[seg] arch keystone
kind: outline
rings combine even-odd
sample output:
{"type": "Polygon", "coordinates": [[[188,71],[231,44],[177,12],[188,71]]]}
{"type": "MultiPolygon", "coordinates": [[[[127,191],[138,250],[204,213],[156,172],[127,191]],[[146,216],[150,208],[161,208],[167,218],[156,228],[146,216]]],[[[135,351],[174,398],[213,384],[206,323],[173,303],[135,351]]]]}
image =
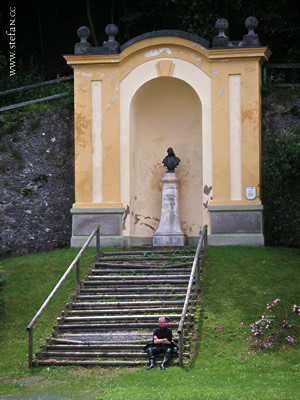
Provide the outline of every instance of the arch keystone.
{"type": "Polygon", "coordinates": [[[158,77],[164,77],[162,76],[168,77],[172,77],[174,72],[175,66],[175,64],[170,60],[161,60],[155,65],[156,67],[158,77]]]}

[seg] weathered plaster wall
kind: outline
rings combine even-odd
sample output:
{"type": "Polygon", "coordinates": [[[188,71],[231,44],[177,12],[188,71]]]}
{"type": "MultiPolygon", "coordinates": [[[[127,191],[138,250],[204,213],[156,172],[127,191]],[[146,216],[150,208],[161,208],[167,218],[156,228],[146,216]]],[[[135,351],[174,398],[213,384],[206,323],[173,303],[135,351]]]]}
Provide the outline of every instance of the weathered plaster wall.
{"type": "Polygon", "coordinates": [[[246,198],[245,193],[245,186],[257,186],[257,198],[250,203],[253,204],[261,204],[259,196],[259,189],[260,179],[259,174],[260,162],[260,65],[258,57],[255,54],[253,57],[245,58],[227,58],[215,60],[212,64],[212,87],[213,97],[212,108],[213,152],[213,166],[214,198],[210,205],[250,204],[246,198]],[[240,76],[240,108],[239,112],[241,117],[240,151],[241,166],[241,187],[240,200],[231,198],[230,188],[232,188],[230,164],[231,166],[230,139],[230,121],[231,113],[236,114],[237,103],[232,109],[230,106],[230,95],[229,84],[231,76],[240,76]]]}
{"type": "Polygon", "coordinates": [[[173,147],[177,155],[181,158],[181,162],[176,171],[179,181],[180,208],[182,227],[186,234],[194,237],[198,235],[200,228],[203,224],[202,177],[202,122],[201,103],[195,91],[183,81],[175,78],[165,77],[159,77],[144,84],[136,93],[131,103],[131,149],[130,160],[131,182],[130,204],[131,216],[130,221],[132,235],[139,237],[151,237],[158,226],[161,208],[161,187],[160,178],[166,173],[162,165],[162,160],[165,156],[168,147],[173,147]]]}

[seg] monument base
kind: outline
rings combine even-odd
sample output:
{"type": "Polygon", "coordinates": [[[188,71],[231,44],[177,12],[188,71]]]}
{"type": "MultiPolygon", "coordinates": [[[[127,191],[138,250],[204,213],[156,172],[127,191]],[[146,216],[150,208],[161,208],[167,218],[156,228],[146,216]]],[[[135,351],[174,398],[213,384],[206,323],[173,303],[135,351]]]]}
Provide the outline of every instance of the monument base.
{"type": "Polygon", "coordinates": [[[186,241],[186,238],[184,234],[183,235],[173,234],[169,233],[171,234],[158,235],[154,235],[153,238],[153,246],[164,246],[168,247],[177,246],[184,246],[186,241]]]}
{"type": "Polygon", "coordinates": [[[185,235],[182,230],[180,223],[178,192],[178,179],[174,172],[168,172],[161,178],[162,186],[162,203],[161,216],[159,226],[153,236],[153,246],[185,246],[185,235]]]}

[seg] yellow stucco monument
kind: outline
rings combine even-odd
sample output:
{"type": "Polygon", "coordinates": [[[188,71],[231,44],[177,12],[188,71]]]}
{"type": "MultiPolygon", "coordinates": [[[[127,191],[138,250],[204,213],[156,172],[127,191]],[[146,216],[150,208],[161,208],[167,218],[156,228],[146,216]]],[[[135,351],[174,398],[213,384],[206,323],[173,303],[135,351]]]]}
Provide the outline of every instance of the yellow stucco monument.
{"type": "Polygon", "coordinates": [[[75,135],[75,202],[71,210],[73,221],[71,245],[75,247],[81,246],[98,222],[101,226],[101,245],[122,247],[152,244],[152,238],[159,225],[161,206],[161,179],[166,171],[161,162],[168,147],[174,147],[182,162],[176,171],[179,181],[180,222],[188,244],[195,244],[204,225],[208,225],[210,244],[230,244],[263,245],[262,218],[263,206],[260,199],[261,81],[261,65],[270,55],[268,48],[262,47],[254,30],[257,24],[254,16],[245,20],[249,33],[239,42],[231,42],[225,32],[227,20],[217,20],[216,27],[219,33],[211,43],[196,35],[180,31],[155,31],[137,37],[120,46],[116,39],[117,27],[112,24],[107,26],[108,41],[101,47],[93,47],[88,43],[89,29],[84,27],[78,29],[79,42],[75,46],[75,54],[64,57],[74,71],[75,135]]]}

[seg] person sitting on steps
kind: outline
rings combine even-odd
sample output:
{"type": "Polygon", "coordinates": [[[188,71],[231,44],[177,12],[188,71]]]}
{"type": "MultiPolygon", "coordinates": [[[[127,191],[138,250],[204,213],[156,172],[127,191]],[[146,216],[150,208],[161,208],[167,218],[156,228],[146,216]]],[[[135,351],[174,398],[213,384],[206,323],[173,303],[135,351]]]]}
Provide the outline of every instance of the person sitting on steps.
{"type": "Polygon", "coordinates": [[[165,366],[171,356],[172,352],[178,353],[178,348],[172,339],[172,331],[168,327],[165,317],[159,317],[159,327],[154,330],[153,335],[153,342],[146,345],[143,351],[148,353],[149,361],[149,365],[147,370],[151,369],[155,367],[155,355],[163,353],[164,357],[162,362],[160,365],[160,369],[165,369],[165,366]]]}

